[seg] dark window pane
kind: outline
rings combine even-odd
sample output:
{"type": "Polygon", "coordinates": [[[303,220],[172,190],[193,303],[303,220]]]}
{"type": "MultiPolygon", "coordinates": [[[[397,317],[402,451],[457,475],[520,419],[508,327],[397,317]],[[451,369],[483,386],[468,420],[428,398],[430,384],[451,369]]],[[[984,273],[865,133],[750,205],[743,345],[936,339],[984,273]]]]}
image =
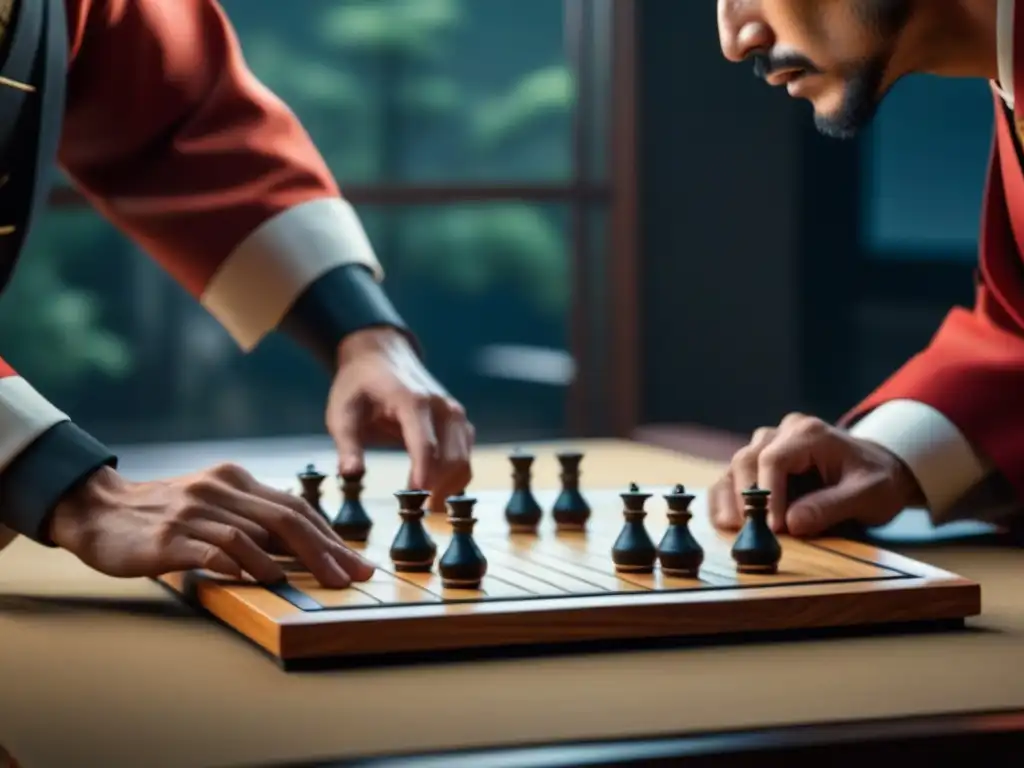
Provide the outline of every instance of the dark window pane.
{"type": "MultiPolygon", "coordinates": [[[[50,212],[44,220],[0,306],[0,351],[21,373],[83,425],[107,441],[196,439],[321,432],[328,377],[286,339],[273,337],[252,355],[242,356],[221,328],[156,266],[89,209],[50,212]]],[[[569,217],[566,208],[514,202],[360,210],[388,273],[387,286],[398,306],[419,333],[430,369],[469,409],[482,439],[521,439],[562,434],[566,418],[566,395],[574,364],[567,351],[569,286],[569,217]]]]}
{"type": "Polygon", "coordinates": [[[343,184],[398,181],[443,182],[484,180],[563,181],[571,176],[571,111],[575,96],[571,74],[566,65],[562,3],[553,0],[305,0],[293,4],[277,0],[224,0],[223,4],[239,32],[247,59],[258,76],[299,114],[343,184]]]}
{"type": "Polygon", "coordinates": [[[986,82],[915,76],[900,84],[885,102],[865,143],[863,244],[870,255],[877,257],[898,256],[908,258],[975,258],[980,211],[992,134],[993,106],[991,91],[986,82]]]}

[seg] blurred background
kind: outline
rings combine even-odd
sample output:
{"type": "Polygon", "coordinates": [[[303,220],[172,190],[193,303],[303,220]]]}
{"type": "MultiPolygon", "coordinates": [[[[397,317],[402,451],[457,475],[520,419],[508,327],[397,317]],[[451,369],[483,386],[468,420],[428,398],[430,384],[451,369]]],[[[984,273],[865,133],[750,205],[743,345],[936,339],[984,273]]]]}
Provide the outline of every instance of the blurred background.
{"type": "MultiPolygon", "coordinates": [[[[835,142],[815,134],[807,107],[754,80],[749,67],[726,64],[719,52],[713,3],[651,0],[223,0],[252,68],[303,120],[364,221],[388,275],[388,291],[421,338],[430,368],[469,409],[482,442],[647,432],[698,427],[742,433],[797,409],[836,418],[926,343],[951,305],[970,301],[981,198],[991,131],[991,99],[985,83],[917,78],[899,85],[870,133],[855,142],[835,142]]],[[[0,341],[6,359],[86,428],[107,442],[168,441],[322,433],[327,376],[285,340],[272,337],[250,356],[240,354],[224,332],[158,268],[65,187],[59,190],[0,308],[0,341]]]]}

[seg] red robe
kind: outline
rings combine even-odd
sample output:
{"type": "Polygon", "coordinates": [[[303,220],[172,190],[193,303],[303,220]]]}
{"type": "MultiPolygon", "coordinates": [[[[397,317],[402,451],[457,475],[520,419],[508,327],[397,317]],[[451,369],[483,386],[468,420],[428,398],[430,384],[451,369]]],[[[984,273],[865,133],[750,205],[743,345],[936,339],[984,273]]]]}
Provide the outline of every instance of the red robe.
{"type": "MultiPolygon", "coordinates": [[[[1014,118],[1001,96],[994,92],[996,128],[984,200],[975,306],[972,310],[953,308],[926,349],[913,358],[843,419],[849,423],[889,400],[910,399],[929,405],[944,415],[1013,487],[1018,502],[1024,501],[1024,176],[1019,145],[1024,135],[1024,118],[1014,118]]],[[[1024,14],[1016,14],[1014,30],[1014,104],[1024,110],[1024,14]]]]}
{"type": "MultiPolygon", "coordinates": [[[[216,0],[64,0],[69,43],[65,114],[59,149],[60,165],[95,208],[149,254],[214,315],[246,351],[271,331],[284,330],[330,363],[341,337],[364,326],[403,324],[375,281],[380,268],[362,229],[309,136],[285,104],[261,85],[247,68],[235,34],[216,0]]],[[[0,360],[0,524],[44,541],[47,515],[62,494],[114,457],[0,360]]]]}

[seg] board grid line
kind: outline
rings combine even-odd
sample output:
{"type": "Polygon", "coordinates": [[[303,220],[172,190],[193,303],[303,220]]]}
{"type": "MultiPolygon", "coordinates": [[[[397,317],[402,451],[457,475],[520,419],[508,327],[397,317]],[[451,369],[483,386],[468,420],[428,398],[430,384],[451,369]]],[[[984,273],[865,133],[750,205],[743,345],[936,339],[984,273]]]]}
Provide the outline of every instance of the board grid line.
{"type": "MultiPolygon", "coordinates": [[[[272,586],[193,571],[160,579],[165,586],[259,645],[285,666],[303,660],[329,660],[386,654],[435,653],[585,642],[769,632],[784,628],[863,627],[890,622],[959,621],[980,613],[980,587],[974,582],[841,534],[815,541],[780,536],[783,552],[776,574],[746,574],[730,556],[736,533],[716,530],[708,517],[705,490],[695,489],[689,524],[705,555],[694,577],[670,576],[657,563],[649,573],[623,573],[615,568],[611,549],[623,526],[621,493],[609,488],[592,488],[584,492],[593,512],[584,531],[564,531],[552,525],[551,510],[558,489],[537,489],[536,498],[545,512],[540,528],[532,533],[510,533],[503,510],[508,498],[507,489],[485,489],[475,493],[477,525],[473,534],[489,565],[479,589],[445,587],[439,566],[453,534],[447,515],[428,514],[422,522],[437,545],[437,556],[428,572],[401,572],[391,560],[390,546],[402,522],[390,497],[363,496],[364,505],[374,524],[368,540],[349,545],[377,564],[375,575],[344,590],[325,589],[295,558],[281,556],[286,579],[272,586]]],[[[660,485],[652,485],[645,527],[655,545],[672,523],[660,485]]],[[[340,507],[339,489],[331,488],[317,507],[335,513],[340,507]]]]}
{"type": "MultiPolygon", "coordinates": [[[[392,604],[380,601],[375,605],[353,605],[325,606],[301,590],[289,584],[258,585],[246,584],[250,588],[268,590],[304,612],[371,611],[396,607],[392,604]]],[[[616,591],[582,592],[554,594],[530,594],[526,596],[477,597],[456,598],[435,596],[440,604],[481,603],[493,603],[540,600],[556,600],[610,596],[629,596],[635,592],[616,591]]],[[[692,587],[668,588],[658,590],[644,589],[645,593],[676,594],[692,592],[723,592],[733,590],[752,591],[777,589],[778,585],[770,583],[719,585],[696,584],[692,587]]],[[[858,577],[841,579],[810,579],[785,583],[785,587],[804,587],[833,584],[860,584],[884,581],[916,579],[921,577],[909,574],[896,574],[891,576],[858,577]]],[[[405,608],[437,606],[437,602],[405,603],[405,608]]],[[[433,594],[429,590],[414,584],[423,591],[433,594]]]]}

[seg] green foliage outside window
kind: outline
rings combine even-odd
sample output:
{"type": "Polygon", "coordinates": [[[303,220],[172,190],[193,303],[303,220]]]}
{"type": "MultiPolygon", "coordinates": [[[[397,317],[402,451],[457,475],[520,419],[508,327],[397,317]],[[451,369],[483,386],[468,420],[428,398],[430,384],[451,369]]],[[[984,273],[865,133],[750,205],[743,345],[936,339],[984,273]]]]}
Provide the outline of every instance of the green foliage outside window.
{"type": "MultiPolygon", "coordinates": [[[[561,4],[551,0],[312,0],[289,4],[272,0],[222,0],[238,30],[247,59],[259,78],[297,113],[344,187],[353,184],[522,184],[567,182],[571,174],[570,127],[575,87],[561,50],[561,4]]],[[[89,383],[125,381],[137,392],[150,389],[138,361],[161,357],[133,320],[143,301],[135,251],[91,211],[52,212],[44,220],[0,306],[0,352],[47,395],[79,391],[89,383]]],[[[466,203],[394,210],[378,207],[359,211],[388,273],[388,286],[424,338],[450,339],[452,321],[415,304],[459,300],[485,306],[492,296],[513,297],[524,327],[559,327],[570,295],[564,218],[533,202],[466,203]]],[[[289,388],[276,371],[254,376],[250,368],[244,387],[289,388]]],[[[181,394],[174,411],[201,413],[201,403],[181,394]]],[[[478,315],[471,322],[486,326],[489,318],[478,315]]],[[[252,420],[272,417],[253,412],[252,420]]],[[[561,333],[549,345],[561,346],[561,333]]]]}

